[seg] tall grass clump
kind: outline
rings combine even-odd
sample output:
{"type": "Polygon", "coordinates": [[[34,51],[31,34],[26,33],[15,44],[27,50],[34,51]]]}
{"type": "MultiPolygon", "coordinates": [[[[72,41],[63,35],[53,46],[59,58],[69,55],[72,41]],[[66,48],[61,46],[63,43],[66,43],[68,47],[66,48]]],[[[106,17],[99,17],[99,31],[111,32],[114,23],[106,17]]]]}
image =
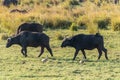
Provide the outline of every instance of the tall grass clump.
{"type": "Polygon", "coordinates": [[[0,40],[7,40],[9,36],[7,33],[4,33],[0,34],[0,40]]]}
{"type": "Polygon", "coordinates": [[[113,18],[112,21],[111,25],[112,23],[112,29],[115,31],[120,31],[120,17],[116,17],[118,18],[113,18]]]}
{"type": "Polygon", "coordinates": [[[98,32],[98,28],[97,24],[91,21],[86,25],[90,25],[87,27],[87,29],[90,34],[94,34],[98,32]]]}
{"type": "Polygon", "coordinates": [[[96,24],[94,20],[95,20],[95,19],[94,15],[91,19],[91,16],[83,16],[81,17],[77,20],[77,23],[81,30],[82,29],[87,29],[89,33],[92,33],[93,34],[97,32],[98,30],[97,22],[96,24]]]}
{"type": "Polygon", "coordinates": [[[70,20],[68,20],[70,19],[60,14],[50,14],[52,15],[47,14],[47,15],[42,17],[43,23],[46,28],[56,29],[59,28],[67,28],[71,25],[72,21],[70,20]],[[48,18],[48,16],[49,16],[49,17],[48,18]]]}
{"type": "MultiPolygon", "coordinates": [[[[86,29],[90,30],[90,33],[95,32],[95,31],[97,27],[100,29],[107,29],[111,28],[115,31],[119,30],[119,19],[114,19],[115,16],[120,14],[119,8],[120,10],[120,5],[116,5],[112,3],[107,3],[106,0],[101,0],[103,1],[99,3],[102,4],[99,6],[97,5],[99,2],[99,0],[63,0],[22,0],[18,6],[12,6],[12,5],[8,8],[1,6],[0,7],[0,32],[3,32],[14,33],[17,27],[21,24],[25,22],[37,22],[41,24],[46,28],[54,29],[63,28],[61,29],[65,28],[67,29],[74,24],[71,24],[74,22],[78,27],[80,29],[86,29]],[[28,13],[23,14],[18,12],[12,13],[10,13],[11,9],[22,9],[20,10],[24,9],[28,10],[28,13]],[[84,2],[82,3],[81,1],[82,1],[84,2]]],[[[117,17],[119,17],[118,15],[117,17]]]]}
{"type": "Polygon", "coordinates": [[[54,35],[56,35],[56,39],[59,40],[63,40],[64,38],[64,36],[59,32],[58,32],[54,35]]]}
{"type": "Polygon", "coordinates": [[[79,5],[79,1],[77,0],[70,0],[70,5],[79,5]]]}
{"type": "Polygon", "coordinates": [[[78,26],[74,23],[72,23],[69,29],[72,33],[72,35],[74,35],[74,31],[77,31],[78,30],[78,26]]]}
{"type": "Polygon", "coordinates": [[[77,24],[78,24],[80,29],[86,29],[88,25],[86,24],[89,23],[89,18],[86,16],[80,16],[77,20],[77,24]]]}
{"type": "Polygon", "coordinates": [[[72,23],[69,29],[72,31],[77,31],[78,30],[78,26],[74,23],[72,23]]]}
{"type": "Polygon", "coordinates": [[[16,30],[15,26],[16,28],[16,24],[13,22],[11,22],[5,19],[6,20],[3,20],[2,24],[1,22],[1,27],[3,28],[0,28],[6,32],[8,32],[8,34],[9,34],[15,31],[16,30]]]}
{"type": "Polygon", "coordinates": [[[106,18],[101,18],[96,21],[98,25],[98,28],[101,29],[108,29],[108,27],[111,23],[111,19],[108,17],[104,17],[106,18]]]}
{"type": "Polygon", "coordinates": [[[7,13],[1,17],[1,25],[0,23],[1,27],[1,31],[2,29],[3,31],[9,33],[7,34],[15,33],[15,32],[17,28],[22,22],[20,18],[22,16],[16,15],[12,15],[7,13]]]}

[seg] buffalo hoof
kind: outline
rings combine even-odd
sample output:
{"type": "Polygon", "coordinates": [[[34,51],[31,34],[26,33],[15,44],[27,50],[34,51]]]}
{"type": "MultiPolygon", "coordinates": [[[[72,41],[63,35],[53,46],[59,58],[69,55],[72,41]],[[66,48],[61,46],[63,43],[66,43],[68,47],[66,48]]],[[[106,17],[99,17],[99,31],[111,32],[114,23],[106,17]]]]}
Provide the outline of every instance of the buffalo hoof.
{"type": "Polygon", "coordinates": [[[42,55],[37,56],[40,57],[42,55]]]}
{"type": "Polygon", "coordinates": [[[27,55],[24,56],[27,57],[27,55]]]}

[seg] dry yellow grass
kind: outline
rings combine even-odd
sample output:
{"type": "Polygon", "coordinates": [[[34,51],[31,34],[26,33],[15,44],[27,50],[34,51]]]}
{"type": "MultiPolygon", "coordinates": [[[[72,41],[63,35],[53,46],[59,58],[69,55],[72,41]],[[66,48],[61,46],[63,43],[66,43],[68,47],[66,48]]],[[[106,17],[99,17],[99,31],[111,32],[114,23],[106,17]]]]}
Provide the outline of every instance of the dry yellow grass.
{"type": "MultiPolygon", "coordinates": [[[[84,3],[77,5],[71,5],[71,0],[66,0],[62,2],[62,0],[58,1],[59,0],[51,0],[53,1],[45,0],[46,1],[41,0],[41,2],[39,5],[37,0],[36,0],[30,3],[30,1],[28,0],[23,0],[23,3],[22,3],[16,7],[17,6],[12,6],[9,8],[5,8],[7,7],[0,6],[0,32],[5,32],[14,33],[14,32],[19,25],[25,22],[37,22],[42,24],[46,27],[53,28],[62,28],[62,27],[66,28],[71,27],[69,26],[73,23],[77,23],[75,24],[79,26],[78,27],[82,24],[80,23],[84,23],[87,29],[89,29],[90,33],[95,33],[97,30],[98,25],[98,21],[102,20],[103,21],[107,18],[108,18],[112,21],[109,24],[110,28],[108,29],[112,29],[114,30],[113,26],[114,28],[115,23],[114,20],[117,20],[119,17],[120,19],[119,13],[120,15],[120,7],[119,5],[111,4],[112,3],[108,4],[105,3],[100,6],[100,7],[95,4],[88,1],[84,3]],[[18,9],[24,9],[28,11],[28,13],[24,14],[16,12],[14,13],[10,13],[10,10],[15,9],[17,8],[18,9]],[[114,25],[112,25],[113,23],[114,25]],[[28,4],[30,5],[27,5],[28,4]]],[[[120,23],[119,21],[117,21],[117,24],[120,23]]],[[[97,0],[94,2],[97,3],[97,0]]],[[[118,27],[120,27],[119,25],[118,27]]]]}

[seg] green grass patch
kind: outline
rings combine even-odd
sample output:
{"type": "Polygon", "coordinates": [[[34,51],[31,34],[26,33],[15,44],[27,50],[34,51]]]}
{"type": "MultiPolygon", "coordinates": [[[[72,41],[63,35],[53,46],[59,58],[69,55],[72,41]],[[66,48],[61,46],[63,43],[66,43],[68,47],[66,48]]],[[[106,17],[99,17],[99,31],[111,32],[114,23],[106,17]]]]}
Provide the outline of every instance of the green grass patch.
{"type": "MultiPolygon", "coordinates": [[[[120,72],[119,68],[120,58],[120,41],[119,43],[120,39],[119,32],[115,32],[108,30],[103,30],[99,32],[104,36],[105,46],[108,50],[108,54],[109,60],[107,61],[104,56],[104,53],[99,61],[96,61],[98,56],[98,53],[96,49],[90,51],[86,50],[86,54],[88,59],[84,64],[80,64],[79,61],[80,60],[81,60],[83,56],[80,51],[75,61],[72,61],[73,56],[75,51],[74,49],[69,47],[65,48],[61,48],[60,46],[62,42],[62,40],[56,39],[56,36],[52,34],[55,34],[61,32],[62,35],[63,33],[63,36],[67,34],[71,36],[71,34],[69,30],[60,30],[62,29],[54,30],[49,30],[49,29],[45,31],[46,34],[50,36],[50,44],[53,51],[54,57],[51,57],[47,50],[45,48],[45,51],[43,55],[39,58],[36,56],[38,56],[40,52],[40,48],[35,48],[29,47],[28,50],[28,57],[26,58],[22,55],[20,51],[21,47],[17,45],[12,46],[9,48],[5,48],[6,40],[1,40],[0,45],[0,69],[0,80],[44,80],[88,80],[119,80],[120,72]],[[42,63],[41,60],[47,56],[47,54],[49,58],[47,62],[46,63],[42,63]],[[115,47],[111,47],[111,45],[113,46],[115,47]]],[[[75,32],[75,34],[84,33],[84,34],[88,34],[90,33],[86,30],[81,30],[77,29],[79,30],[75,32]]]]}

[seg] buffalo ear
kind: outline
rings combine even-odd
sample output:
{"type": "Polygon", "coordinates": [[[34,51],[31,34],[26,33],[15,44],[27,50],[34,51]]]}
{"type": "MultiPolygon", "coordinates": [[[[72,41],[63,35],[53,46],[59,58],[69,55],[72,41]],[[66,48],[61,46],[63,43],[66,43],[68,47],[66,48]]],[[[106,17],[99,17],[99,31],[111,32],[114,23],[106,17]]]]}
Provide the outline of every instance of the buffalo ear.
{"type": "Polygon", "coordinates": [[[64,40],[68,40],[68,35],[65,35],[63,39],[64,40]]]}
{"type": "Polygon", "coordinates": [[[68,38],[69,35],[65,35],[64,38],[68,38]]]}
{"type": "Polygon", "coordinates": [[[15,34],[14,34],[10,37],[15,37],[17,35],[15,34]]]}
{"type": "Polygon", "coordinates": [[[7,41],[10,42],[11,40],[11,38],[8,38],[7,41]]]}

